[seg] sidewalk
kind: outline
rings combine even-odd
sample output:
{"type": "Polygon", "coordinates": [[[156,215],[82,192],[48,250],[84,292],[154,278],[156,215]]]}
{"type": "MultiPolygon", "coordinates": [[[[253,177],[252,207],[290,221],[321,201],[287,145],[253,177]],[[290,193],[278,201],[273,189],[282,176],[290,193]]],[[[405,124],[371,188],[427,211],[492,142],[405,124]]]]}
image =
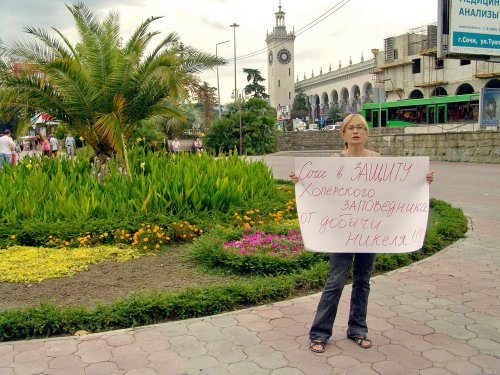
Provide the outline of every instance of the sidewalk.
{"type": "MultiPolygon", "coordinates": [[[[308,331],[319,298],[318,294],[215,316],[84,336],[0,343],[0,375],[57,374],[83,375],[100,374],[148,375],[153,374],[253,374],[291,375],[300,374],[356,374],[435,375],[458,374],[500,374],[500,229],[500,165],[437,162],[431,164],[436,180],[431,189],[431,195],[461,207],[469,218],[471,227],[467,237],[434,256],[405,268],[373,278],[368,315],[369,335],[375,346],[365,351],[345,338],[350,287],[346,287],[339,310],[333,336],[324,354],[314,354],[308,350],[308,331]]],[[[293,165],[293,156],[270,155],[264,158],[272,168],[275,177],[286,178],[293,165]]]]}

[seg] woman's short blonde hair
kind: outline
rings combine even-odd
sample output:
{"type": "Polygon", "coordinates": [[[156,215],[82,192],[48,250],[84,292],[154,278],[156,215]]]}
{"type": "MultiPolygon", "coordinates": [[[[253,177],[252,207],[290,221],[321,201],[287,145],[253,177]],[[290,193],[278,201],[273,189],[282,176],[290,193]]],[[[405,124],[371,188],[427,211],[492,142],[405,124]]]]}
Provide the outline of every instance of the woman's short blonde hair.
{"type": "Polygon", "coordinates": [[[357,114],[348,114],[344,119],[342,123],[342,133],[345,133],[347,126],[354,124],[358,124],[358,123],[362,124],[367,132],[368,134],[369,130],[368,125],[366,120],[363,115],[357,114]]]}

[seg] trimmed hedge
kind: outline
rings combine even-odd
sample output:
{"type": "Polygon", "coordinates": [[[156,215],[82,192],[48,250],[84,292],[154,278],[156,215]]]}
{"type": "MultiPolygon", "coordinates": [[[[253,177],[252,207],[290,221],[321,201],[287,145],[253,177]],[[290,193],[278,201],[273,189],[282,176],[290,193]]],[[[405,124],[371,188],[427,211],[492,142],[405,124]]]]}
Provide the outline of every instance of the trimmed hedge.
{"type": "Polygon", "coordinates": [[[0,342],[31,338],[73,334],[76,330],[85,330],[94,332],[153,324],[161,322],[216,314],[258,304],[262,304],[280,300],[291,296],[300,291],[316,290],[324,284],[329,268],[328,263],[322,262],[307,270],[297,274],[260,278],[252,282],[235,282],[225,285],[186,290],[179,293],[165,293],[155,292],[147,294],[133,294],[127,298],[108,305],[99,305],[93,309],[82,307],[59,307],[52,304],[43,304],[39,307],[7,310],[0,313],[0,342]]]}

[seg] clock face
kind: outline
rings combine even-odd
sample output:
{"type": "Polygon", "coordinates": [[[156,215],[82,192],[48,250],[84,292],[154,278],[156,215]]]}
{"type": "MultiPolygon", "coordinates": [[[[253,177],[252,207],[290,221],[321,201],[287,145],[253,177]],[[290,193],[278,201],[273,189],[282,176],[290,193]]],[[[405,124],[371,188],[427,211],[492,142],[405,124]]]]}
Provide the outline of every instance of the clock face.
{"type": "Polygon", "coordinates": [[[268,61],[270,65],[272,64],[273,60],[273,55],[272,51],[270,51],[268,57],[268,61]]]}
{"type": "Polygon", "coordinates": [[[284,64],[288,64],[291,60],[291,52],[286,49],[282,49],[278,52],[277,56],[280,63],[284,64]]]}

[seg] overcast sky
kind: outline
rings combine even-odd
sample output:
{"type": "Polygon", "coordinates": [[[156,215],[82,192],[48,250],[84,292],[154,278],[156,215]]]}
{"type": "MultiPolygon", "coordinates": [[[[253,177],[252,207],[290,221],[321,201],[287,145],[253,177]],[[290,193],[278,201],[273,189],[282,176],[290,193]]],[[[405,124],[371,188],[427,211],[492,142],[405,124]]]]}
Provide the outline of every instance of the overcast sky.
{"type": "MultiPolygon", "coordinates": [[[[351,57],[353,63],[359,63],[363,53],[365,60],[372,57],[371,48],[383,49],[384,38],[401,34],[415,28],[437,21],[437,0],[309,0],[281,0],[282,10],[286,13],[285,20],[287,30],[297,32],[318,19],[319,23],[298,35],[295,41],[295,73],[301,80],[305,74],[310,78],[312,70],[317,76],[321,67],[325,73],[331,64],[333,70],[338,69],[339,61],[346,67],[351,57]],[[320,22],[321,16],[332,13],[320,22]]],[[[221,103],[229,102],[234,83],[234,46],[233,29],[229,25],[236,23],[240,25],[236,30],[236,55],[241,56],[265,49],[266,32],[271,31],[276,22],[274,13],[278,10],[279,0],[120,0],[84,0],[85,4],[99,17],[103,17],[111,10],[117,10],[120,15],[122,33],[126,38],[149,16],[165,16],[151,25],[150,30],[158,30],[165,36],[171,32],[178,32],[182,42],[204,51],[215,54],[216,44],[229,39],[229,43],[218,45],[218,55],[229,60],[229,64],[219,68],[221,103]]],[[[57,28],[75,42],[76,36],[73,20],[65,5],[73,2],[60,0],[0,0],[0,38],[5,42],[23,35],[23,26],[36,26],[51,32],[51,27],[57,28]]],[[[246,68],[259,69],[267,79],[267,52],[237,61],[237,86],[240,91],[246,84],[246,78],[241,69],[246,68]]],[[[201,78],[212,86],[217,87],[216,69],[201,74],[201,78]]]]}

